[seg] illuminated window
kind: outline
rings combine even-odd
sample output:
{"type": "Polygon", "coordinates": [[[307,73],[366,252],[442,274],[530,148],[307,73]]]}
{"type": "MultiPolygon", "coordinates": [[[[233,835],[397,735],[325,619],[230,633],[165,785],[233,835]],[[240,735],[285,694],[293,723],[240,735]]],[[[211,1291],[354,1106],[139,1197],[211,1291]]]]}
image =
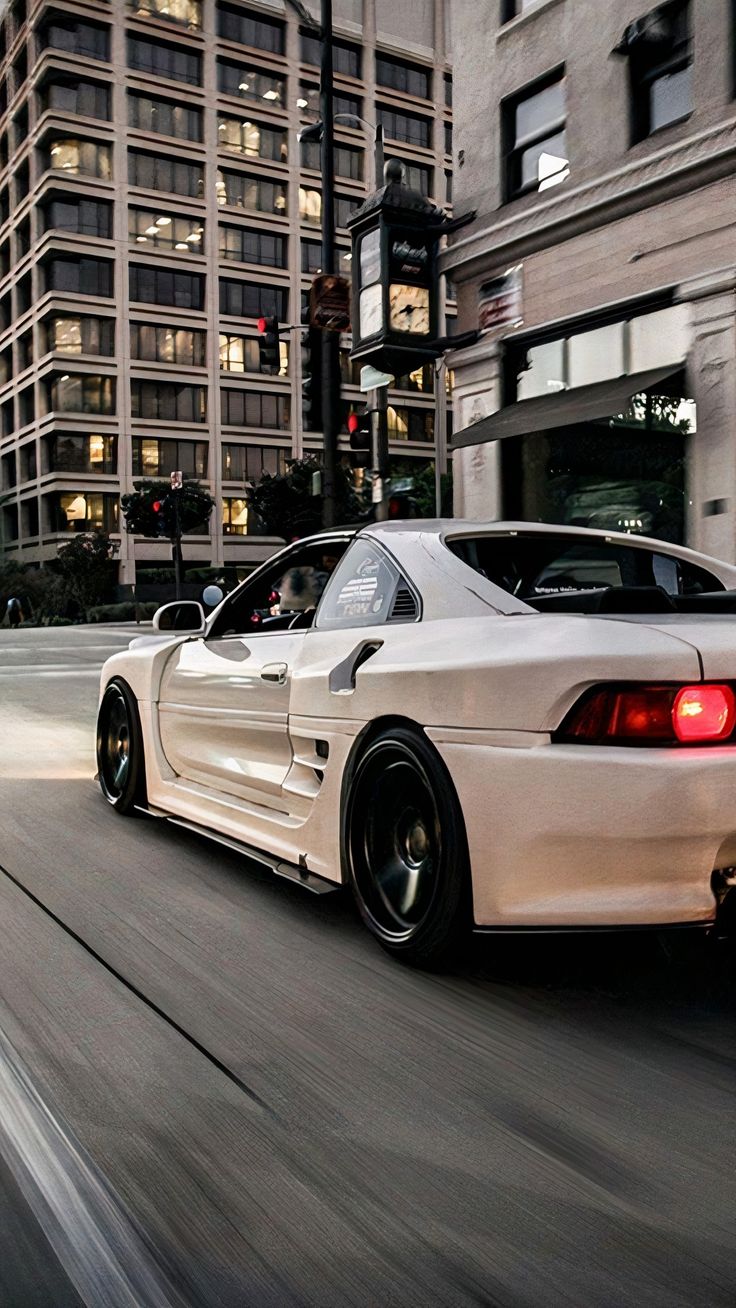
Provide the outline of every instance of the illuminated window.
{"type": "Polygon", "coordinates": [[[255,101],[263,100],[275,107],[283,107],[285,100],[285,79],[277,74],[254,69],[249,66],[222,60],[218,62],[218,89],[224,94],[255,101]]]}
{"type": "Polygon", "coordinates": [[[135,15],[144,16],[148,15],[166,20],[184,27],[190,30],[199,30],[202,26],[202,0],[128,0],[128,6],[135,15]]]}
{"type": "Polygon", "coordinates": [[[286,187],[283,183],[270,181],[224,170],[217,170],[216,195],[218,204],[249,210],[284,215],[287,207],[286,187]]]}
{"type": "Polygon", "coordinates": [[[285,163],[287,156],[286,131],[271,128],[246,120],[221,117],[218,126],[218,138],[221,148],[236,151],[250,157],[256,157],[285,163]]]}
{"type": "MultiPolygon", "coordinates": [[[[259,342],[257,338],[246,338],[241,336],[221,334],[219,338],[219,354],[221,371],[260,373],[260,357],[259,342]]],[[[280,367],[278,375],[283,376],[288,375],[288,343],[280,340],[280,367]]]]}
{"type": "Polygon", "coordinates": [[[189,218],[142,209],[130,209],[128,215],[129,242],[155,248],[173,249],[189,253],[201,253],[204,235],[204,226],[200,219],[193,217],[189,218]]]}
{"type": "Polygon", "coordinates": [[[321,192],[314,189],[299,187],[299,214],[301,222],[317,226],[321,223],[321,192]]]}
{"type": "Polygon", "coordinates": [[[222,519],[223,534],[235,534],[242,535],[247,533],[248,511],[246,500],[239,498],[227,498],[223,498],[222,519]]]}
{"type": "Polygon", "coordinates": [[[91,176],[109,180],[111,176],[111,151],[109,146],[91,141],[82,141],[74,139],[60,139],[50,143],[48,155],[48,167],[54,170],[64,171],[76,175],[91,176]]]}

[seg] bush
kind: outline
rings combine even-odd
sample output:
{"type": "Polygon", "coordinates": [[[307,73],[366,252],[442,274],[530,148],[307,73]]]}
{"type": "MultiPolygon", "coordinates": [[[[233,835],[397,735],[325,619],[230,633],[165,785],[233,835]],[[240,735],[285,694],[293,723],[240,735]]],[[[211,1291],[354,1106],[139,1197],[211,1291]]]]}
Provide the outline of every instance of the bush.
{"type": "Polygon", "coordinates": [[[74,625],[72,619],[62,617],[58,615],[51,615],[45,624],[49,627],[59,627],[63,626],[74,625]]]}
{"type": "Polygon", "coordinates": [[[87,610],[87,620],[91,623],[135,621],[137,616],[141,619],[150,619],[158,608],[158,604],[154,602],[141,603],[137,605],[133,602],[122,602],[124,603],[95,606],[87,610]]]}

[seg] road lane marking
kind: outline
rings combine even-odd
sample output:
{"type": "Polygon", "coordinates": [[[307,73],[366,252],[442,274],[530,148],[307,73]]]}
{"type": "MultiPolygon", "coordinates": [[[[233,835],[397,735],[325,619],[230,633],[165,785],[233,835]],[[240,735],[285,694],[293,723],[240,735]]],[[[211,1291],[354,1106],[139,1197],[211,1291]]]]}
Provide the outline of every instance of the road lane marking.
{"type": "Polygon", "coordinates": [[[256,1106],[269,1117],[276,1118],[277,1114],[266,1101],[213,1053],[209,1050],[179,1023],[109,962],[19,879],[4,866],[0,864],[0,872],[35,905],[111,975],[203,1056],[250,1100],[256,1106]]]}

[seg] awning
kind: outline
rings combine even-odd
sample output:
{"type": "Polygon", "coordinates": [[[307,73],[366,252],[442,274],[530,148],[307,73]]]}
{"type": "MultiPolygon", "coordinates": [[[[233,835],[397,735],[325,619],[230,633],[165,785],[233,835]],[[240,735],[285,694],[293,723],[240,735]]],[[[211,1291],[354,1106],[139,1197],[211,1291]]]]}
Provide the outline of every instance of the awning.
{"type": "Polygon", "coordinates": [[[624,376],[616,379],[556,392],[514,403],[454,434],[451,444],[451,450],[488,441],[536,433],[554,428],[571,426],[622,413],[633,395],[647,390],[675,376],[683,370],[683,364],[624,376]]]}

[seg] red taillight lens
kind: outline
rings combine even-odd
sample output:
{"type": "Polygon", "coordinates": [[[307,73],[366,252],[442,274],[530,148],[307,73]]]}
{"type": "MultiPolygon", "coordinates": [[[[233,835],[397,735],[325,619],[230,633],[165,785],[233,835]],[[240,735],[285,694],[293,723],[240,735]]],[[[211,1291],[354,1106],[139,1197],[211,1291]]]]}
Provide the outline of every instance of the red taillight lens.
{"type": "Polygon", "coordinates": [[[736,721],[736,696],[729,685],[703,685],[682,688],[675,697],[672,713],[674,729],[678,739],[683,742],[712,741],[726,739],[733,732],[736,721]]]}
{"type": "Polygon", "coordinates": [[[707,684],[681,687],[669,685],[627,686],[604,686],[587,693],[570,712],[552,739],[559,741],[598,744],[644,745],[692,744],[722,741],[730,737],[736,727],[736,696],[731,686],[707,684]]]}

